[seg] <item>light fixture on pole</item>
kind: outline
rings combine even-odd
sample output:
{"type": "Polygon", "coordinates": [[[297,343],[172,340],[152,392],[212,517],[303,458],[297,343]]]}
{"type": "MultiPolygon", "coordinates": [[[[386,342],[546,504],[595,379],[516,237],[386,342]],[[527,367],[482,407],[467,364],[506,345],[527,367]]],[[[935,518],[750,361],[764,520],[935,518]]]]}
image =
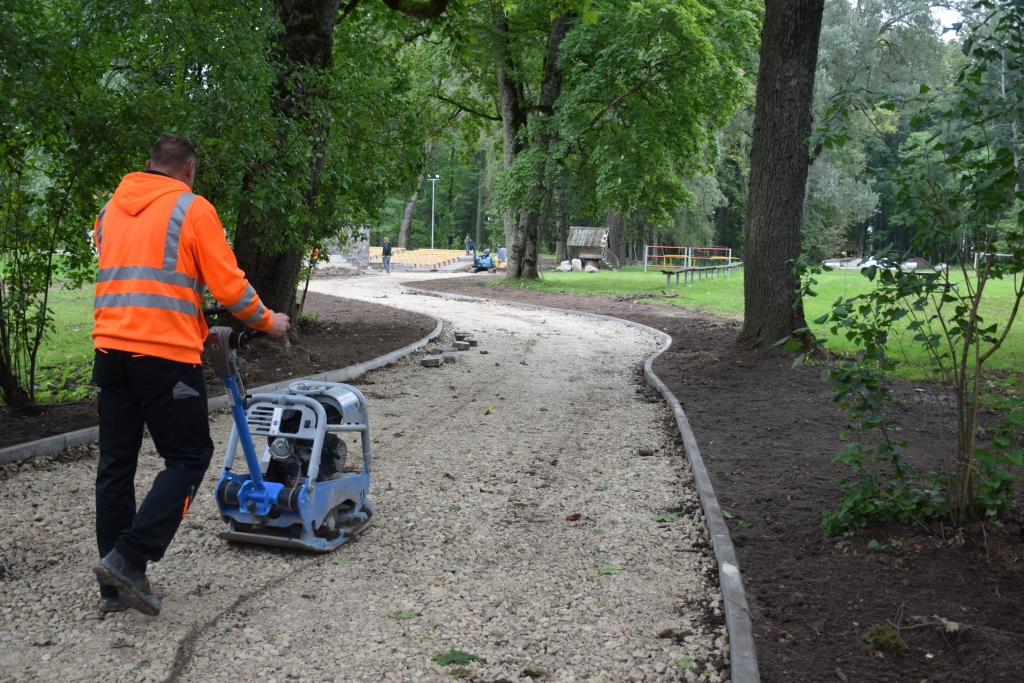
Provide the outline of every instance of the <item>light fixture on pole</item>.
{"type": "Polygon", "coordinates": [[[435,195],[436,181],[440,179],[440,175],[434,175],[429,177],[432,184],[431,220],[431,249],[434,250],[434,233],[435,229],[434,212],[435,195]]]}

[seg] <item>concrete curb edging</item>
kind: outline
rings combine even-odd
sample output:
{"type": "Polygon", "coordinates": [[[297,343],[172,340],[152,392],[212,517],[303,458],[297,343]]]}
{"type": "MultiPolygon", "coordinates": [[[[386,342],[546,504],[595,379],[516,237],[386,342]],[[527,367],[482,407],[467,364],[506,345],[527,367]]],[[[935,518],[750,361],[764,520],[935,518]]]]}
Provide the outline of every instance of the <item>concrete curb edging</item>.
{"type": "Polygon", "coordinates": [[[529,309],[550,311],[617,322],[653,334],[664,342],[663,347],[644,361],[644,376],[647,383],[657,390],[672,410],[682,439],[712,539],[715,556],[718,565],[730,648],[730,678],[732,683],[760,683],[752,625],[739,566],[726,522],[719,505],[695,438],[679,401],[652,369],[653,362],[672,345],[672,337],[666,333],[642,324],[611,316],[574,310],[426,290],[399,284],[401,291],[443,298],[491,303],[529,309]]]}
{"type": "MultiPolygon", "coordinates": [[[[384,366],[425,346],[442,333],[443,321],[437,318],[437,324],[430,334],[402,348],[368,361],[332,371],[309,376],[294,378],[284,382],[248,389],[248,393],[269,393],[286,387],[292,383],[303,379],[336,382],[342,382],[359,376],[367,372],[384,366]]],[[[95,426],[0,449],[0,465],[23,461],[38,456],[54,455],[68,448],[97,441],[99,437],[99,427],[95,426]]],[[[210,410],[229,407],[227,394],[210,399],[207,404],[210,410]]]]}

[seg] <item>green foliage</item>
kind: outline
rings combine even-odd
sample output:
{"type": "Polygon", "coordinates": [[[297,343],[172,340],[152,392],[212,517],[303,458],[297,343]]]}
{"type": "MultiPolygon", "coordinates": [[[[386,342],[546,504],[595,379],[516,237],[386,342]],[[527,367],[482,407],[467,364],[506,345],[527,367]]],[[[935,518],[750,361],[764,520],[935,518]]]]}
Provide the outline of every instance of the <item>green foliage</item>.
{"type": "MultiPolygon", "coordinates": [[[[504,132],[504,166],[488,180],[491,215],[504,214],[508,231],[526,220],[549,245],[555,241],[553,195],[557,193],[563,215],[579,224],[596,224],[610,208],[639,217],[634,225],[670,226],[677,221],[693,220],[703,230],[709,214],[721,200],[712,181],[694,191],[686,185],[699,172],[709,170],[714,154],[715,135],[750,89],[749,74],[754,70],[761,7],[747,0],[613,1],[591,10],[588,3],[557,4],[543,1],[514,4],[474,3],[444,30],[443,56],[436,70],[453,76],[437,83],[434,98],[459,106],[456,112],[470,114],[480,122],[503,117],[498,69],[515,82],[523,116],[517,130],[504,132]],[[556,60],[561,73],[552,105],[540,103],[549,61],[556,60]],[[565,38],[548,55],[553,27],[568,19],[565,38]],[[508,31],[496,29],[497,18],[508,25],[508,31]]],[[[509,235],[507,244],[516,253],[515,241],[509,235]]]]}
{"type": "Polygon", "coordinates": [[[434,662],[441,666],[447,666],[451,664],[459,666],[465,666],[478,659],[477,656],[461,650],[451,649],[447,652],[436,656],[432,658],[434,662]]]}
{"type": "Polygon", "coordinates": [[[908,648],[896,629],[887,624],[877,624],[870,627],[862,638],[868,644],[865,648],[865,653],[872,656],[882,652],[895,656],[899,656],[905,654],[908,648]]]}
{"type": "Polygon", "coordinates": [[[116,90],[114,69],[117,44],[85,29],[84,25],[111,27],[112,13],[73,2],[45,3],[23,0],[2,6],[0,20],[4,49],[0,56],[0,188],[0,395],[9,408],[21,408],[36,402],[37,355],[44,338],[54,329],[48,293],[55,277],[61,277],[69,288],[79,286],[93,276],[92,252],[88,233],[115,166],[125,160],[121,147],[110,144],[110,128],[123,129],[124,139],[132,138],[129,109],[116,90]]]}
{"type": "Polygon", "coordinates": [[[556,111],[561,142],[558,153],[571,174],[574,192],[590,201],[577,208],[600,216],[610,204],[626,215],[641,207],[656,222],[667,223],[691,196],[684,182],[693,172],[710,168],[706,153],[715,131],[729,120],[750,86],[745,72],[752,71],[762,9],[757,4],[743,0],[647,1],[604,5],[597,24],[578,26],[564,39],[562,56],[565,84],[556,111]]]}
{"type": "MultiPolygon", "coordinates": [[[[942,82],[951,78],[958,68],[956,40],[946,45],[928,0],[825,0],[815,79],[814,122],[822,122],[830,105],[829,96],[837,90],[858,84],[913,95],[922,82],[942,82]]],[[[907,227],[892,216],[883,197],[874,211],[880,190],[859,178],[866,165],[885,166],[892,162],[879,154],[880,146],[872,139],[858,138],[841,148],[814,151],[810,173],[802,234],[803,247],[816,261],[846,252],[859,252],[869,223],[881,243],[897,240],[902,249],[907,247],[907,227]]],[[[749,148],[752,132],[752,105],[742,107],[719,133],[719,156],[714,170],[727,202],[715,215],[715,244],[733,248],[737,257],[741,255],[746,214],[746,183],[749,172],[749,148]]],[[[888,134],[899,140],[911,132],[908,121],[913,112],[886,112],[888,134]]]]}
{"type": "Polygon", "coordinates": [[[878,196],[867,184],[847,175],[841,167],[822,155],[811,166],[808,173],[808,196],[804,211],[801,236],[802,248],[807,254],[810,260],[818,262],[836,255],[843,250],[848,228],[871,218],[876,212],[878,196]]]}
{"type": "Polygon", "coordinates": [[[660,523],[671,523],[676,521],[679,519],[679,515],[676,513],[669,513],[667,514],[659,515],[652,518],[652,522],[653,521],[660,523]]]}
{"type": "Polygon", "coordinates": [[[280,25],[273,5],[211,0],[98,3],[93,0],[9,0],[0,9],[0,128],[0,255],[0,388],[5,404],[15,407],[60,397],[36,379],[38,351],[48,336],[58,336],[49,299],[55,278],[71,289],[93,279],[95,266],[89,233],[97,214],[125,172],[140,170],[155,138],[170,131],[190,137],[198,149],[196,189],[214,203],[231,239],[243,218],[266,226],[256,241],[269,254],[293,249],[303,253],[334,239],[346,240],[359,224],[374,220],[388,191],[418,171],[418,158],[408,148],[420,148],[423,131],[411,98],[400,27],[409,23],[384,6],[365,3],[334,29],[333,68],[289,70],[280,58],[280,25]],[[317,168],[315,188],[310,185],[310,168],[317,168]]]}
{"type": "Polygon", "coordinates": [[[837,531],[878,521],[917,521],[948,516],[958,523],[981,516],[991,516],[1012,504],[1013,485],[1018,479],[1010,469],[1022,461],[1022,451],[1014,447],[1021,423],[1019,402],[1008,405],[988,444],[979,439],[978,424],[987,362],[1003,347],[1024,298],[1024,210],[1015,138],[998,134],[1004,129],[1015,129],[1024,97],[1024,80],[1020,76],[1024,60],[1024,39],[1017,29],[1024,23],[1024,7],[983,2],[977,6],[998,11],[974,29],[964,48],[970,58],[949,93],[932,94],[926,85],[910,98],[895,94],[875,94],[861,86],[835,95],[828,127],[815,134],[826,149],[841,144],[852,135],[849,123],[853,115],[916,106],[918,126],[934,120],[942,122],[940,130],[896,148],[880,133],[896,163],[875,172],[895,209],[916,230],[913,247],[949,264],[923,272],[905,267],[899,255],[884,249],[862,273],[874,286],[867,292],[835,301],[830,312],[815,321],[858,348],[857,356],[821,373],[857,426],[857,440],[836,458],[852,467],[855,480],[840,479],[843,494],[841,509],[825,513],[826,531],[837,531]],[[952,450],[932,473],[920,475],[900,456],[906,444],[893,438],[900,425],[891,415],[892,394],[887,381],[906,354],[893,333],[904,324],[914,344],[928,356],[934,390],[949,395],[935,400],[958,437],[952,450]],[[1012,281],[1012,307],[1006,321],[986,320],[990,283],[1012,281]],[[993,248],[998,244],[1008,252],[998,257],[993,248]]]}

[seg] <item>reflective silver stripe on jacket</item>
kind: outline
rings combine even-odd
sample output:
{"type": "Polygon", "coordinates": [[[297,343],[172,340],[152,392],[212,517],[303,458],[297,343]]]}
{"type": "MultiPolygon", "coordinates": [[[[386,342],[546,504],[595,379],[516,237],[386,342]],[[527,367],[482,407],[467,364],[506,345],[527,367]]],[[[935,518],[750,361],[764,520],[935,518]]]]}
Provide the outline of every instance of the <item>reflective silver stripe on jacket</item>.
{"type": "Polygon", "coordinates": [[[97,249],[102,248],[102,231],[105,214],[110,202],[104,203],[104,205],[99,214],[96,235],[97,249]]]}
{"type": "Polygon", "coordinates": [[[181,272],[164,270],[148,266],[120,266],[100,269],[98,273],[97,282],[103,282],[125,280],[149,280],[177,286],[186,287],[195,291],[200,291],[196,280],[181,272]]]}
{"type": "Polygon", "coordinates": [[[264,315],[266,310],[262,302],[260,302],[255,313],[247,318],[241,320],[241,322],[247,325],[252,325],[260,321],[264,315]]]}
{"type": "Polygon", "coordinates": [[[249,307],[257,298],[256,292],[250,283],[246,289],[239,301],[231,306],[227,306],[228,311],[233,314],[237,314],[249,307]]]}
{"type": "Polygon", "coordinates": [[[132,293],[98,295],[95,299],[94,309],[122,307],[137,307],[161,309],[179,312],[194,317],[198,315],[198,307],[192,302],[186,301],[173,297],[154,294],[132,293]]]}
{"type": "Polygon", "coordinates": [[[181,231],[186,212],[196,195],[189,192],[183,192],[176,202],[169,218],[165,241],[163,260],[163,270],[176,271],[178,259],[178,250],[181,231]]]}

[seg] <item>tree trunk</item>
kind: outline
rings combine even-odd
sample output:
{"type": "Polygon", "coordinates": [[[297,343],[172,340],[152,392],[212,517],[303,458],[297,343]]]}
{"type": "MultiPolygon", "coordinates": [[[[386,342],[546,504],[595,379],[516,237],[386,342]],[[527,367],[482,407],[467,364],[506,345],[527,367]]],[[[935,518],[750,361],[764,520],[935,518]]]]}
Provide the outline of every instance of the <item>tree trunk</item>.
{"type": "Polygon", "coordinates": [[[626,261],[625,246],[625,230],[626,220],[625,216],[618,214],[614,207],[609,206],[607,213],[605,226],[608,231],[607,248],[615,254],[619,258],[619,263],[624,265],[626,261]]]}
{"type": "MultiPolygon", "coordinates": [[[[541,128],[530,144],[547,147],[538,169],[534,186],[527,199],[531,207],[517,214],[511,207],[505,211],[505,224],[509,258],[507,278],[538,279],[539,245],[540,230],[550,209],[552,189],[546,181],[547,152],[556,141],[556,134],[545,131],[541,128]]],[[[498,81],[501,97],[505,166],[510,167],[522,147],[520,129],[527,123],[523,110],[523,85],[512,79],[515,70],[507,49],[508,27],[502,16],[496,14],[495,25],[499,33],[499,40],[495,42],[499,52],[498,81]]],[[[565,11],[552,21],[540,90],[535,116],[550,117],[561,90],[562,72],[558,62],[560,47],[574,15],[565,11]]]]}
{"type": "Polygon", "coordinates": [[[7,361],[0,356],[0,396],[5,404],[12,410],[18,410],[30,405],[33,403],[29,394],[21,385],[17,377],[12,371],[7,361]]]}
{"type": "MultiPolygon", "coordinates": [[[[527,122],[522,108],[523,91],[522,86],[513,79],[516,69],[509,48],[509,25],[499,10],[494,9],[493,22],[497,35],[495,46],[497,68],[496,75],[500,98],[503,140],[503,161],[505,169],[510,168],[522,147],[518,132],[527,122]]],[[[508,273],[510,277],[518,277],[522,259],[521,246],[516,244],[519,215],[510,205],[503,211],[503,220],[508,251],[508,273]]]]}
{"type": "Polygon", "coordinates": [[[421,173],[419,182],[415,190],[409,200],[407,201],[403,215],[397,240],[397,247],[402,248],[408,248],[408,234],[413,214],[418,200],[420,187],[423,177],[423,173],[421,173]]]}
{"type": "Polygon", "coordinates": [[[480,171],[477,202],[477,206],[475,230],[475,242],[478,248],[482,243],[482,229],[484,201],[484,186],[486,178],[486,152],[480,152],[478,155],[480,171]]]}
{"type": "Polygon", "coordinates": [[[758,346],[769,346],[806,325],[798,292],[799,282],[792,274],[793,262],[800,254],[801,227],[810,155],[806,140],[811,133],[813,89],[824,0],[767,0],[763,27],[755,106],[744,255],[745,268],[744,291],[746,318],[738,340],[758,346]]]}
{"type": "Polygon", "coordinates": [[[398,238],[397,246],[401,248],[408,248],[408,233],[411,225],[411,221],[428,168],[431,164],[435,151],[437,147],[436,143],[431,142],[426,145],[427,157],[418,177],[414,192],[406,204],[401,223],[398,238]]]}
{"type": "Polygon", "coordinates": [[[555,260],[557,265],[569,259],[567,247],[568,226],[569,220],[567,202],[564,188],[558,188],[555,193],[555,213],[556,239],[555,260]]]}
{"type": "MultiPolygon", "coordinates": [[[[312,154],[306,172],[304,199],[311,215],[314,211],[325,161],[324,152],[329,134],[329,120],[316,118],[317,102],[327,94],[316,80],[316,74],[325,72],[333,68],[333,33],[340,0],[274,0],[275,11],[284,28],[277,41],[276,58],[281,66],[272,106],[277,115],[296,121],[310,141],[312,154]],[[314,75],[310,86],[301,75],[297,85],[293,77],[310,72],[314,75]]],[[[240,208],[234,246],[239,264],[267,307],[294,317],[296,313],[296,293],[304,252],[290,248],[264,247],[280,242],[275,233],[282,227],[255,212],[252,205],[247,203],[240,208]]],[[[302,245],[312,231],[310,226],[303,229],[302,245]]],[[[296,338],[297,326],[293,325],[289,336],[296,338]]]]}

